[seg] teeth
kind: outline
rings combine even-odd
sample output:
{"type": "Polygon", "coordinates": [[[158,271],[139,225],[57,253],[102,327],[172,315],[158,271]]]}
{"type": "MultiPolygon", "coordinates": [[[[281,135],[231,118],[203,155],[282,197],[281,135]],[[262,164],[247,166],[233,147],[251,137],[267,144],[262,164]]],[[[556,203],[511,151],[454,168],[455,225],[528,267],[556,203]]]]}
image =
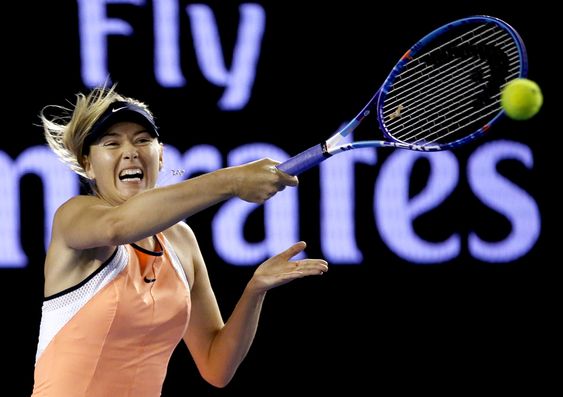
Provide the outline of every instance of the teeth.
{"type": "Polygon", "coordinates": [[[131,175],[141,174],[142,176],[142,170],[140,169],[125,169],[127,170],[123,170],[120,174],[120,176],[131,175]]]}
{"type": "Polygon", "coordinates": [[[136,180],[140,180],[143,178],[143,174],[142,170],[137,168],[138,169],[126,169],[121,172],[119,176],[119,179],[123,181],[124,180],[129,180],[131,181],[136,180]]]}

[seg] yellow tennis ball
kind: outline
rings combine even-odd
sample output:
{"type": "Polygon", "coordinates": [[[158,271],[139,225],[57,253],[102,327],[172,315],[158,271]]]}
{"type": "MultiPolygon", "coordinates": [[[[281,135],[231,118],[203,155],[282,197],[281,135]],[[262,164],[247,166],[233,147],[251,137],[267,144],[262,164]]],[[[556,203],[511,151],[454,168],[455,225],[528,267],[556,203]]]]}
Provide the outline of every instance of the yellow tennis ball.
{"type": "Polygon", "coordinates": [[[510,81],[501,91],[501,105],[506,114],[511,118],[517,120],[525,120],[530,118],[537,114],[543,103],[543,96],[538,84],[531,80],[524,78],[518,78],[510,81]]]}

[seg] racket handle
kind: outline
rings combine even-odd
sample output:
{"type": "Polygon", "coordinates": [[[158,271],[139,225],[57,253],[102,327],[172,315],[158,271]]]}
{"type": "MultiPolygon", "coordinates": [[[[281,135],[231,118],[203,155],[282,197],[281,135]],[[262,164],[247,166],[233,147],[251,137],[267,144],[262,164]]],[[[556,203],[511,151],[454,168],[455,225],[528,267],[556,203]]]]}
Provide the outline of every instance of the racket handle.
{"type": "Polygon", "coordinates": [[[277,166],[278,169],[290,175],[295,176],[315,166],[331,156],[326,150],[326,146],[325,143],[321,143],[310,148],[298,154],[277,166]]]}

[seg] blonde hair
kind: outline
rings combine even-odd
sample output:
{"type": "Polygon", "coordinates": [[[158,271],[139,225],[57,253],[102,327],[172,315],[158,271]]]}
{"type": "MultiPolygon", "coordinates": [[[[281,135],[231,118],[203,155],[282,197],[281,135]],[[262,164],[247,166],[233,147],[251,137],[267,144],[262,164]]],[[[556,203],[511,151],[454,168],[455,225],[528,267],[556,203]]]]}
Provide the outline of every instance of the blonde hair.
{"type": "Polygon", "coordinates": [[[109,88],[103,87],[94,88],[88,95],[81,93],[76,94],[76,101],[71,108],[55,105],[48,105],[42,109],[39,116],[41,120],[46,141],[55,154],[75,172],[81,176],[88,179],[84,166],[83,146],[85,141],[99,117],[107,110],[111,103],[118,101],[128,102],[139,106],[152,116],[147,106],[143,103],[135,99],[122,96],[116,92],[116,84],[109,88]],[[54,109],[60,113],[59,115],[47,116],[47,110],[54,109]]]}

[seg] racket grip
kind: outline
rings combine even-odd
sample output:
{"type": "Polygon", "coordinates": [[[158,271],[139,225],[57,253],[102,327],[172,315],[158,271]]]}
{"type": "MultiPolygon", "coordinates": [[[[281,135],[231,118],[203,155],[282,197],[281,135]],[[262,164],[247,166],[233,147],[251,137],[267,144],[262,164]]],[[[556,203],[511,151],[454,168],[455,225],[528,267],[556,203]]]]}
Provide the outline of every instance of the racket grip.
{"type": "Polygon", "coordinates": [[[322,144],[316,145],[296,155],[277,166],[278,169],[290,175],[295,176],[315,166],[331,156],[326,150],[326,146],[323,142],[322,144]]]}

